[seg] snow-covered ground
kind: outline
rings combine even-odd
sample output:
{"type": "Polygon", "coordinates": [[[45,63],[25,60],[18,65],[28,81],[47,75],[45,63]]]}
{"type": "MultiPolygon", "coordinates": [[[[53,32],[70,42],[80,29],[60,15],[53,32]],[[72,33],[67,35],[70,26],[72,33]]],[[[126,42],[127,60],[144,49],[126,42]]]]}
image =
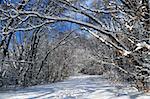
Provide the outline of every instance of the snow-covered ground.
{"type": "Polygon", "coordinates": [[[110,82],[106,79],[103,77],[95,75],[76,75],[78,76],[73,76],[69,78],[69,79],[62,82],[55,83],[47,85],[43,85],[30,87],[29,88],[19,89],[15,91],[0,92],[0,99],[150,99],[150,94],[145,94],[137,92],[137,90],[128,87],[124,85],[124,86],[120,84],[110,84],[110,82]]]}

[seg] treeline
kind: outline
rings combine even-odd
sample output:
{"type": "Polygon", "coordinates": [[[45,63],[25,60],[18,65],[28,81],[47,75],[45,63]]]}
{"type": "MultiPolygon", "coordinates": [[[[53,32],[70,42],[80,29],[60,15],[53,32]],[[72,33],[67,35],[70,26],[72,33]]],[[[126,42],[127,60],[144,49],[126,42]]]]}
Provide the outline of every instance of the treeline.
{"type": "Polygon", "coordinates": [[[109,77],[120,81],[127,82],[134,86],[141,91],[148,91],[150,88],[150,59],[149,55],[150,47],[149,36],[150,38],[149,11],[149,0],[117,0],[113,1],[107,0],[41,0],[37,1],[23,0],[19,3],[5,2],[0,6],[0,16],[1,20],[0,27],[0,62],[1,60],[0,69],[0,76],[1,86],[6,85],[16,85],[27,86],[50,82],[53,82],[61,80],[75,72],[80,72],[88,74],[100,74],[107,73],[109,77]],[[66,30],[60,28],[65,26],[67,29],[69,24],[70,29],[66,30]]]}

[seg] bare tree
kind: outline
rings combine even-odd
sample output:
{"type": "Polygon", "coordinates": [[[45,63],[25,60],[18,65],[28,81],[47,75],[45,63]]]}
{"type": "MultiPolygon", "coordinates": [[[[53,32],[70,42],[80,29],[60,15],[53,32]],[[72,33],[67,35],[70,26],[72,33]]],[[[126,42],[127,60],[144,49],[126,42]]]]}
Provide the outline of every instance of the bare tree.
{"type": "MultiPolygon", "coordinates": [[[[0,17],[3,22],[1,25],[2,29],[1,30],[1,39],[0,45],[3,56],[3,60],[2,61],[8,60],[5,58],[9,55],[8,51],[10,42],[14,34],[21,31],[22,33],[33,32],[33,35],[31,39],[29,44],[29,48],[27,47],[25,56],[28,56],[22,60],[28,65],[24,71],[23,76],[26,78],[28,83],[32,79],[32,75],[33,63],[35,64],[36,60],[36,53],[38,46],[40,38],[41,33],[37,33],[46,28],[46,29],[53,28],[52,23],[65,22],[69,22],[74,23],[78,25],[82,31],[89,33],[100,41],[100,45],[101,43],[105,44],[107,49],[110,48],[113,50],[113,55],[109,61],[103,59],[106,57],[98,58],[96,59],[102,64],[108,64],[114,67],[115,69],[123,79],[128,80],[128,81],[133,80],[132,82],[136,83],[138,89],[143,90],[149,90],[149,78],[150,70],[149,63],[150,65],[149,56],[149,52],[150,48],[149,41],[149,10],[149,0],[116,0],[112,1],[108,0],[96,1],[98,0],[92,0],[91,4],[86,6],[84,0],[79,2],[67,0],[49,0],[48,5],[44,5],[43,10],[40,5],[43,1],[39,1],[34,3],[25,0],[16,8],[12,3],[3,5],[0,9],[1,16],[0,17]],[[73,13],[84,16],[87,20],[83,20],[79,18],[72,16],[73,13]],[[62,13],[63,11],[67,11],[70,15],[62,13]],[[29,9],[23,8],[29,5],[29,9]],[[142,86],[138,86],[138,83],[141,83],[142,86]]],[[[39,66],[38,73],[39,74],[51,50],[46,52],[44,58],[39,66]]],[[[96,51],[95,55],[100,56],[98,51],[96,51]]],[[[23,55],[21,54],[24,49],[20,53],[21,58],[23,55]]],[[[26,45],[28,47],[28,41],[26,45]]],[[[3,67],[3,61],[1,66],[3,67]]],[[[16,60],[19,62],[20,63],[20,60],[16,60]]]]}

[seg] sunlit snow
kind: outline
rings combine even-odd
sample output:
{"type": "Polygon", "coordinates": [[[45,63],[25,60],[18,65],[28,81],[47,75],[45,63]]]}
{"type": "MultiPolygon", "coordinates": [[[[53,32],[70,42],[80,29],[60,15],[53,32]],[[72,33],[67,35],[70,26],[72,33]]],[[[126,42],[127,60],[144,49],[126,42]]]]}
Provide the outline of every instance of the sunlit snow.
{"type": "Polygon", "coordinates": [[[72,76],[68,79],[64,81],[51,84],[47,85],[43,85],[30,87],[29,88],[19,89],[15,91],[0,92],[0,99],[150,99],[150,94],[144,94],[140,92],[137,92],[137,90],[133,88],[128,87],[124,85],[118,84],[112,84],[110,81],[103,77],[96,75],[78,75],[76,76],[72,76]]]}

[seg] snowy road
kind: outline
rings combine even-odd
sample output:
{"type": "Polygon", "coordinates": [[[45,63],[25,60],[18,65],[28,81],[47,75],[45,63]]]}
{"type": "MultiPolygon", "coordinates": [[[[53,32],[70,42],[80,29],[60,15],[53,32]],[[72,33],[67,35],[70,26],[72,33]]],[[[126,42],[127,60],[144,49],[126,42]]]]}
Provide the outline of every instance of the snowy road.
{"type": "Polygon", "coordinates": [[[73,76],[69,78],[69,79],[62,82],[55,83],[47,85],[35,86],[23,89],[20,89],[16,91],[12,91],[0,93],[0,99],[150,99],[150,95],[143,95],[142,93],[138,93],[137,91],[130,88],[127,88],[126,86],[110,84],[106,79],[100,76],[93,76],[83,75],[79,75],[77,76],[73,76]]]}

